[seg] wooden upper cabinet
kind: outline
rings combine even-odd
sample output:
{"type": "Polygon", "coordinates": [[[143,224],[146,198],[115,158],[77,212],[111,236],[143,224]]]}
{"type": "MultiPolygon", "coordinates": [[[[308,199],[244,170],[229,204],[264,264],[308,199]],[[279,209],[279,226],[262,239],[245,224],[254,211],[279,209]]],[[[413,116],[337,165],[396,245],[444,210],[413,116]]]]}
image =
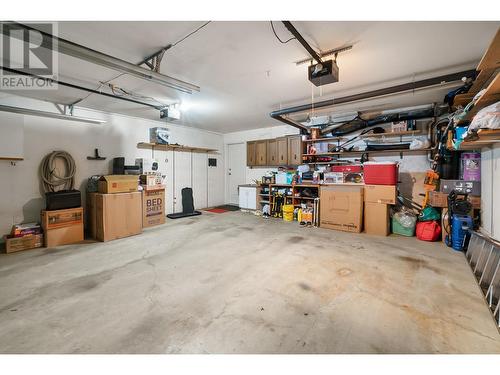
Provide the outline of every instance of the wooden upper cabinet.
{"type": "Polygon", "coordinates": [[[256,142],[254,141],[250,141],[252,142],[247,142],[247,166],[255,166],[256,164],[256,142]]]}
{"type": "Polygon", "coordinates": [[[298,136],[292,136],[288,137],[288,165],[300,165],[302,161],[302,140],[300,135],[298,136]]]}
{"type": "Polygon", "coordinates": [[[262,166],[266,166],[267,164],[267,140],[258,140],[260,141],[256,141],[256,165],[262,166]]]}
{"type": "Polygon", "coordinates": [[[267,165],[270,166],[274,166],[278,165],[277,144],[277,139],[269,139],[267,142],[267,165]]]}
{"type": "Polygon", "coordinates": [[[287,137],[281,137],[276,139],[277,145],[277,165],[287,165],[288,163],[288,142],[287,137]]]}

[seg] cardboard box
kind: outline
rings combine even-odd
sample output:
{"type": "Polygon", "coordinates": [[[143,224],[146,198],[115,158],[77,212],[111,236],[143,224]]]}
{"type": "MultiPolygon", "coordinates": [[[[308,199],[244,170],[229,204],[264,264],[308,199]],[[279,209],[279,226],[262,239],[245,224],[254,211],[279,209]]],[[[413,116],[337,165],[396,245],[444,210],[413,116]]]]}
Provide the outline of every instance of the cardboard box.
{"type": "Polygon", "coordinates": [[[77,208],[46,211],[47,210],[42,210],[41,218],[44,231],[45,247],[52,247],[76,243],[83,241],[84,237],[83,212],[83,207],[77,208]]]}
{"type": "Polygon", "coordinates": [[[397,196],[397,191],[396,186],[390,185],[365,185],[364,194],[364,201],[370,203],[377,203],[382,204],[380,203],[392,205],[396,204],[397,196]]]}
{"type": "MultiPolygon", "coordinates": [[[[448,198],[448,194],[436,191],[431,191],[429,194],[429,204],[434,207],[439,208],[443,208],[448,207],[448,203],[447,198],[448,198]]],[[[481,207],[481,197],[477,196],[470,196],[469,194],[468,199],[474,209],[480,209],[481,207]]]]}
{"type": "Polygon", "coordinates": [[[388,236],[390,233],[389,208],[388,204],[378,203],[365,202],[364,209],[364,229],[367,234],[373,235],[388,236]]]}
{"type": "Polygon", "coordinates": [[[363,208],[363,186],[349,185],[331,185],[327,186],[321,186],[320,191],[320,226],[326,228],[358,233],[362,231],[363,208]]]}
{"type": "Polygon", "coordinates": [[[142,232],[142,194],[139,192],[131,193],[103,194],[96,194],[95,199],[95,218],[96,234],[95,238],[100,241],[107,241],[130,236],[138,234],[142,232]]]}
{"type": "Polygon", "coordinates": [[[324,175],[324,183],[336,183],[336,184],[345,182],[344,181],[344,179],[343,172],[325,172],[324,175]]]}
{"type": "Polygon", "coordinates": [[[149,227],[165,223],[165,189],[157,189],[155,190],[146,190],[142,192],[142,210],[143,214],[142,221],[142,227],[149,227]]]}
{"type": "Polygon", "coordinates": [[[43,245],[43,234],[37,234],[33,235],[28,235],[21,237],[14,237],[10,238],[6,236],[4,237],[5,243],[5,247],[6,253],[11,253],[19,251],[25,250],[42,247],[43,245]]]}
{"type": "Polygon", "coordinates": [[[98,182],[98,192],[104,194],[117,193],[121,193],[136,192],[138,189],[138,181],[139,177],[136,175],[107,175],[100,178],[98,182]]]}
{"type": "Polygon", "coordinates": [[[165,145],[171,143],[170,140],[170,133],[168,128],[162,127],[155,127],[149,129],[150,143],[159,144],[163,144],[165,145]]]}
{"type": "Polygon", "coordinates": [[[163,183],[163,179],[161,173],[150,173],[148,174],[144,174],[140,175],[140,184],[144,186],[151,187],[155,188],[153,187],[159,188],[163,183]]]}

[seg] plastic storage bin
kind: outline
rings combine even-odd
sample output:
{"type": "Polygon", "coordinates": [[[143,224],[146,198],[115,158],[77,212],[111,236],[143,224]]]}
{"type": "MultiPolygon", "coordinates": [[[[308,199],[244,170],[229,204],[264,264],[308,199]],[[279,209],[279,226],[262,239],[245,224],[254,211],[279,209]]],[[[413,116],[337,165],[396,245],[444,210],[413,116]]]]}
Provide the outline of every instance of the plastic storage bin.
{"type": "Polygon", "coordinates": [[[365,184],[374,185],[397,185],[398,181],[398,163],[394,162],[365,162],[363,166],[364,174],[364,180],[365,184]]]}

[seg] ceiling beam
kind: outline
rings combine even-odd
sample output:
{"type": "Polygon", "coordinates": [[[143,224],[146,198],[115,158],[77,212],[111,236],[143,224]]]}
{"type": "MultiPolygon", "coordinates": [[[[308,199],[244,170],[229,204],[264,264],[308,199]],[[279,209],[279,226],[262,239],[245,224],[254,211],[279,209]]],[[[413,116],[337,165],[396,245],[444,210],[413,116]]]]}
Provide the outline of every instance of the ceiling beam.
{"type": "Polygon", "coordinates": [[[290,21],[282,21],[282,22],[285,26],[299,42],[307,51],[311,56],[311,57],[319,63],[322,63],[322,60],[318,53],[314,50],[293,25],[290,21]]]}

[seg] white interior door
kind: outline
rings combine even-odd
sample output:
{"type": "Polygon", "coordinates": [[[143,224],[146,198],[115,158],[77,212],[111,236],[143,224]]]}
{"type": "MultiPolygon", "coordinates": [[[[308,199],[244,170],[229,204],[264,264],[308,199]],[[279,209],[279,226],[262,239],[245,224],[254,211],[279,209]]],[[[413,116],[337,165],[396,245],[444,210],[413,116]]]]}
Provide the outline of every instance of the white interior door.
{"type": "Polygon", "coordinates": [[[228,191],[228,195],[229,203],[237,205],[239,204],[238,190],[238,186],[245,183],[246,155],[246,147],[245,143],[239,143],[237,144],[228,144],[228,156],[227,171],[228,191]]]}
{"type": "Polygon", "coordinates": [[[162,153],[165,157],[165,172],[166,177],[165,208],[166,214],[174,213],[174,166],[173,151],[167,151],[162,153]]]}
{"type": "Polygon", "coordinates": [[[208,157],[206,153],[192,153],[192,182],[194,205],[195,209],[208,208],[207,193],[207,188],[208,178],[207,174],[208,170],[208,157]]]}
{"type": "Polygon", "coordinates": [[[173,207],[175,213],[182,212],[182,196],[181,192],[183,188],[188,187],[192,187],[192,181],[191,176],[192,176],[191,153],[189,152],[173,151],[174,167],[174,176],[173,180],[174,190],[173,207]]]}

